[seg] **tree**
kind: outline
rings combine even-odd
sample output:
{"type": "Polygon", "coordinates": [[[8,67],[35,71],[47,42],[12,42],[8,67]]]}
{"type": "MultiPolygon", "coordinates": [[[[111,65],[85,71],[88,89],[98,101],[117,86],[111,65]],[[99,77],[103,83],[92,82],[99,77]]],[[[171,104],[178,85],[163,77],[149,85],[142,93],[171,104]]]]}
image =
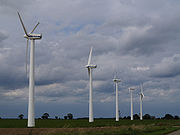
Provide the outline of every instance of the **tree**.
{"type": "Polygon", "coordinates": [[[18,117],[19,119],[23,119],[24,115],[22,114],[21,113],[18,117]]]}
{"type": "Polygon", "coordinates": [[[164,119],[174,119],[174,117],[170,114],[165,114],[164,119]]]}
{"type": "Polygon", "coordinates": [[[157,118],[155,116],[151,116],[151,119],[154,120],[157,118]]]}
{"type": "Polygon", "coordinates": [[[58,116],[55,116],[55,119],[58,119],[58,116]]]}
{"type": "Polygon", "coordinates": [[[137,114],[136,114],[132,116],[134,117],[132,118],[136,119],[140,119],[139,115],[137,114]]]}
{"type": "Polygon", "coordinates": [[[179,116],[175,115],[177,116],[174,116],[174,119],[179,119],[179,116]]]}
{"type": "Polygon", "coordinates": [[[73,114],[69,113],[67,115],[68,119],[73,119],[73,114]]]}
{"type": "Polygon", "coordinates": [[[43,119],[48,119],[49,115],[48,113],[44,113],[41,117],[43,119]]]}
{"type": "Polygon", "coordinates": [[[67,119],[67,116],[64,116],[64,119],[67,119]]]}
{"type": "Polygon", "coordinates": [[[145,114],[143,117],[143,119],[151,119],[151,116],[149,114],[145,114]]]}

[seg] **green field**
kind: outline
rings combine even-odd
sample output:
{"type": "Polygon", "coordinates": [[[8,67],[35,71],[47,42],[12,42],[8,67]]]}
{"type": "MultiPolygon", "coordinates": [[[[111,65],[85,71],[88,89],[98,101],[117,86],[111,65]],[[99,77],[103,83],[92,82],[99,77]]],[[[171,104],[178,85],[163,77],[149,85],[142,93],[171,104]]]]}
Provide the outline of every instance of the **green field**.
{"type": "MultiPolygon", "coordinates": [[[[71,120],[59,120],[51,119],[45,120],[40,119],[36,120],[36,128],[33,129],[48,128],[52,128],[57,129],[59,130],[53,130],[53,132],[49,132],[47,131],[46,135],[99,135],[161,135],[180,129],[180,120],[142,120],[144,121],[136,120],[131,121],[129,120],[119,120],[121,121],[117,122],[116,123],[114,119],[95,119],[95,123],[89,123],[87,119],[71,120]]],[[[22,120],[12,119],[0,119],[0,128],[26,128],[27,126],[27,121],[26,119],[22,120]]]]}

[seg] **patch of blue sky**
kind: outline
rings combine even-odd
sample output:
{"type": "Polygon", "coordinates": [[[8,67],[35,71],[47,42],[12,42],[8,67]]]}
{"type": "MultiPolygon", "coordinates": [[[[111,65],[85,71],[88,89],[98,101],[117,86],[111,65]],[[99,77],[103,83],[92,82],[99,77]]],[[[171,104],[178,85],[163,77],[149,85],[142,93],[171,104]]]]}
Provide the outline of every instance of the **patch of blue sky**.
{"type": "Polygon", "coordinates": [[[68,26],[62,29],[61,32],[63,32],[67,34],[74,33],[75,33],[81,30],[85,25],[72,25],[68,26]]]}
{"type": "MultiPolygon", "coordinates": [[[[98,22],[95,22],[91,23],[93,22],[81,24],[73,23],[69,25],[66,26],[60,30],[58,31],[65,33],[66,34],[70,34],[75,33],[82,30],[84,28],[88,25],[93,25],[94,28],[95,26],[95,28],[103,24],[104,23],[100,22],[96,21],[98,22]]],[[[93,30],[88,31],[89,34],[94,34],[95,32],[95,30],[91,29],[93,30]]],[[[59,26],[62,24],[59,22],[57,22],[56,25],[59,26]]]]}

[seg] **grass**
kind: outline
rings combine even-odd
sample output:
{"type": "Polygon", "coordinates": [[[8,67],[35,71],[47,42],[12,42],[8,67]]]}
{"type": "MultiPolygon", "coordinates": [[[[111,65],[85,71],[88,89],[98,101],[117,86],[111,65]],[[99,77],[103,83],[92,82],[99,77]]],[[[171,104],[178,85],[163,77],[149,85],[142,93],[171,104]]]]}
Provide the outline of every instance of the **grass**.
{"type": "Polygon", "coordinates": [[[46,135],[163,135],[177,130],[179,128],[171,127],[150,127],[146,128],[140,127],[142,128],[134,127],[127,127],[129,126],[125,127],[121,128],[121,127],[105,129],[88,129],[90,130],[86,129],[79,130],[63,131],[57,131],[53,133],[49,133],[46,135]]]}
{"type": "MultiPolygon", "coordinates": [[[[49,119],[45,120],[41,119],[36,119],[36,128],[74,128],[93,127],[113,127],[122,126],[143,125],[162,126],[180,126],[180,120],[142,120],[144,121],[136,120],[132,120],[134,121],[128,120],[120,120],[119,122],[115,122],[115,120],[113,119],[94,119],[96,120],[92,123],[90,123],[89,124],[88,119],[68,120],[61,120],[49,119]]],[[[26,128],[27,126],[27,119],[20,120],[16,119],[0,119],[0,128],[26,128]]]]}
{"type": "MultiPolygon", "coordinates": [[[[39,119],[37,120],[36,121],[36,128],[61,128],[61,130],[53,130],[53,132],[47,132],[47,135],[162,135],[179,129],[179,127],[174,127],[176,126],[180,126],[180,120],[142,120],[144,121],[136,120],[132,120],[134,121],[128,120],[119,120],[121,121],[117,122],[116,123],[114,119],[95,119],[94,123],[90,123],[89,124],[88,119],[70,120],[59,120],[51,119],[45,120],[39,119]]],[[[0,128],[26,128],[27,126],[27,119],[22,120],[12,119],[0,119],[0,128]]]]}
{"type": "Polygon", "coordinates": [[[77,130],[65,131],[57,131],[53,133],[49,133],[46,135],[163,135],[169,133],[178,129],[179,128],[169,127],[170,128],[166,127],[167,128],[163,127],[150,127],[146,128],[140,127],[142,128],[134,127],[116,127],[118,128],[100,129],[88,129],[90,130],[86,129],[77,130]]]}

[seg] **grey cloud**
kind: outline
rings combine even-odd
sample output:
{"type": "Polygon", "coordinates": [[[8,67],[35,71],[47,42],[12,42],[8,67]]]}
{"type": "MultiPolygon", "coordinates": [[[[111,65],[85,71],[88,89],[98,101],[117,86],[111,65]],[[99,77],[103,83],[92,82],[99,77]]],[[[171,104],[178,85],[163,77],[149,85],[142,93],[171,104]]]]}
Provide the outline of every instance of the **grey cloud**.
{"type": "Polygon", "coordinates": [[[180,31],[180,27],[177,20],[179,20],[179,16],[177,14],[177,7],[175,10],[173,6],[167,6],[165,5],[169,2],[167,1],[163,6],[161,2],[145,2],[139,1],[139,3],[134,5],[138,6],[134,8],[133,7],[129,10],[127,12],[125,8],[124,14],[121,14],[121,9],[120,9],[116,11],[120,14],[115,16],[116,15],[112,14],[112,17],[103,24],[97,31],[104,35],[108,35],[113,37],[118,41],[117,44],[112,44],[112,46],[118,48],[118,52],[119,50],[123,55],[128,53],[134,56],[138,56],[143,55],[148,56],[153,55],[168,48],[169,50],[169,44],[172,46],[176,47],[178,45],[174,44],[174,40],[178,40],[179,35],[180,31]],[[157,12],[150,10],[152,7],[153,9],[155,4],[156,5],[154,10],[157,12]],[[166,12],[171,9],[172,12],[166,12]],[[147,8],[149,10],[143,9],[147,7],[147,8]],[[139,10],[137,10],[137,7],[139,7],[139,10]],[[142,10],[145,12],[140,12],[142,10]],[[150,5],[146,4],[149,3],[150,5]],[[160,7],[165,6],[162,8],[160,7]],[[149,9],[150,6],[151,8],[149,9]]]}
{"type": "Polygon", "coordinates": [[[8,38],[8,36],[6,32],[0,31],[0,42],[1,42],[6,39],[8,38]]]}
{"type": "MultiPolygon", "coordinates": [[[[123,81],[119,85],[121,99],[120,100],[124,107],[124,112],[128,112],[127,108],[129,100],[129,96],[127,88],[131,86],[137,86],[137,91],[134,93],[137,104],[139,100],[137,95],[139,91],[138,87],[140,83],[144,83],[145,94],[147,94],[147,102],[156,99],[158,101],[158,95],[164,94],[168,91],[170,96],[160,97],[166,103],[176,93],[178,96],[179,82],[180,66],[179,57],[179,38],[180,30],[178,9],[179,2],[176,3],[167,1],[145,1],[141,0],[137,1],[129,0],[99,1],[93,0],[89,1],[77,0],[79,1],[54,0],[53,2],[46,0],[38,0],[36,4],[30,4],[26,1],[17,0],[23,5],[16,5],[15,1],[1,1],[0,10],[3,12],[5,20],[1,26],[9,33],[8,37],[0,36],[0,43],[5,44],[10,50],[0,49],[0,77],[0,88],[5,89],[1,91],[0,96],[13,94],[12,91],[22,91],[27,88],[28,84],[25,72],[25,46],[26,42],[23,38],[23,32],[17,16],[16,19],[7,17],[10,13],[18,8],[22,11],[25,24],[29,28],[33,22],[39,19],[41,23],[37,30],[44,35],[41,41],[36,41],[35,59],[36,65],[35,76],[36,82],[37,102],[42,104],[47,103],[47,105],[40,110],[47,110],[48,103],[59,105],[67,103],[70,104],[69,109],[77,103],[88,108],[88,91],[89,87],[88,83],[89,79],[85,66],[87,62],[90,47],[93,46],[93,64],[97,64],[97,69],[93,69],[94,90],[94,101],[100,105],[110,104],[110,108],[114,102],[114,85],[112,80],[115,74],[123,81]],[[150,71],[136,71],[131,69],[138,67],[149,67],[150,71]],[[166,77],[171,77],[171,81],[166,77]]],[[[80,106],[77,106],[77,113],[84,115],[79,110],[80,106]]],[[[67,108],[60,108],[65,112],[67,108]]],[[[14,100],[18,100],[16,97],[14,100]]]]}
{"type": "Polygon", "coordinates": [[[155,65],[152,69],[152,76],[157,77],[174,77],[179,75],[180,73],[180,55],[178,54],[176,54],[171,57],[167,57],[163,59],[160,63],[156,64],[155,65]]]}
{"type": "Polygon", "coordinates": [[[4,47],[3,41],[7,39],[8,39],[8,34],[6,32],[2,31],[0,31],[0,48],[4,47]]]}
{"type": "MultiPolygon", "coordinates": [[[[142,24],[139,26],[135,24],[130,25],[121,27],[120,25],[119,28],[114,26],[114,29],[116,29],[116,34],[119,35],[119,49],[117,49],[123,53],[123,54],[127,54],[128,53],[137,56],[143,55],[147,55],[148,56],[158,52],[163,51],[171,44],[171,46],[176,46],[176,44],[174,44],[174,40],[177,40],[180,32],[180,27],[178,23],[176,23],[179,18],[178,16],[174,17],[169,16],[168,18],[163,15],[160,20],[158,19],[150,18],[151,22],[146,23],[142,24]]],[[[113,29],[113,25],[109,28],[113,29]]],[[[141,22],[141,19],[138,21],[141,22]]]]}
{"type": "Polygon", "coordinates": [[[15,1],[7,0],[0,0],[0,9],[1,13],[6,13],[8,15],[13,14],[14,11],[15,13],[15,11],[24,9],[25,6],[26,8],[30,5],[28,4],[32,4],[32,3],[36,1],[34,0],[29,1],[19,0],[13,0],[15,1]]]}

